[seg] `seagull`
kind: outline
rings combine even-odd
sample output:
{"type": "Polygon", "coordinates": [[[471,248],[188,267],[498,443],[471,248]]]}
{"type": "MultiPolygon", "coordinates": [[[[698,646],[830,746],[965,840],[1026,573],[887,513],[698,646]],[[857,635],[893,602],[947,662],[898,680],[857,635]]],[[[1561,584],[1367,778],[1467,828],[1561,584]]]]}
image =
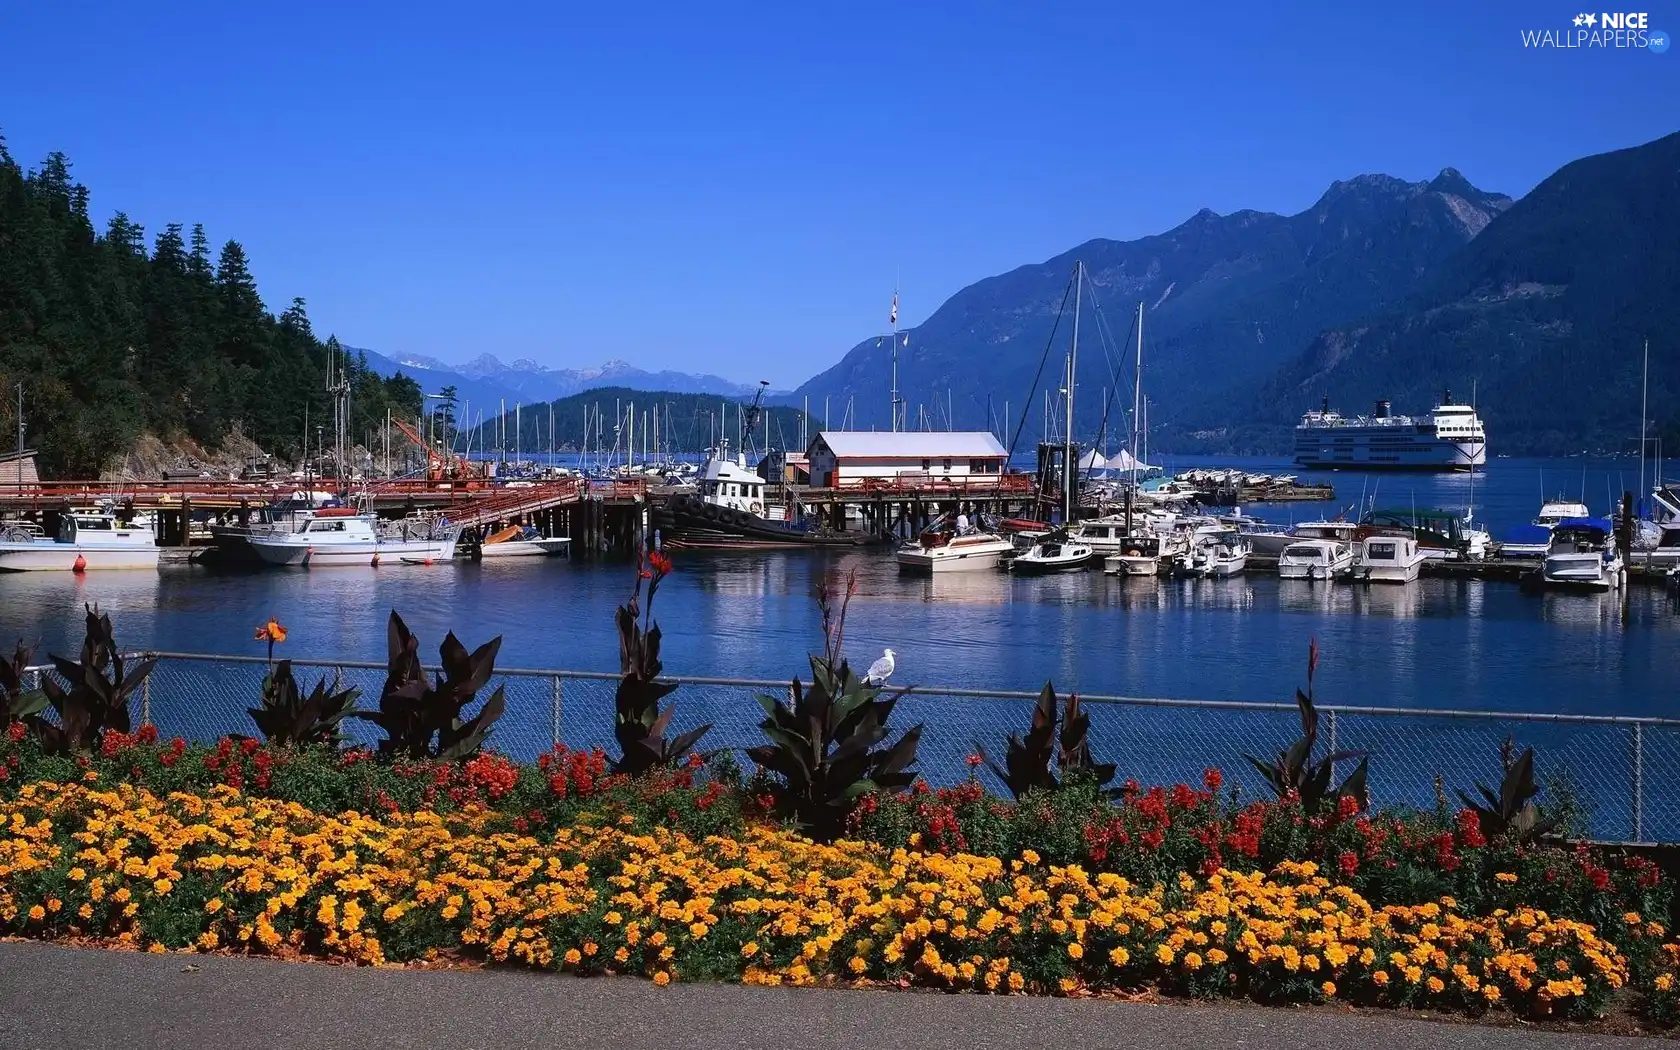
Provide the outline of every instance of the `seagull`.
{"type": "Polygon", "coordinates": [[[884,650],[884,655],[870,666],[863,680],[864,684],[878,686],[885,684],[895,670],[895,655],[892,649],[888,648],[884,650]]]}

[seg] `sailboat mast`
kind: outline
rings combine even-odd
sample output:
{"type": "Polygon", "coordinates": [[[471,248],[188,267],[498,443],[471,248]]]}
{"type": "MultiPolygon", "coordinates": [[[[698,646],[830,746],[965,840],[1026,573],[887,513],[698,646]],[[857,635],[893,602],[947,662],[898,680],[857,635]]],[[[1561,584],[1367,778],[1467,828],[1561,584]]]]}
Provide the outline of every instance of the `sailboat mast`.
{"type": "Polygon", "coordinates": [[[1129,536],[1132,531],[1132,507],[1137,485],[1137,472],[1139,444],[1139,429],[1141,406],[1141,361],[1143,345],[1143,318],[1144,304],[1140,299],[1137,309],[1137,322],[1135,326],[1137,332],[1136,353],[1134,372],[1134,406],[1132,416],[1132,437],[1129,452],[1131,458],[1130,481],[1127,491],[1126,518],[1126,531],[1129,536]]]}
{"type": "Polygon", "coordinates": [[[1641,420],[1639,450],[1640,474],[1639,500],[1642,503],[1646,497],[1645,473],[1646,459],[1648,372],[1649,350],[1648,337],[1644,343],[1644,350],[1642,371],[1641,420]]]}
{"type": "Polygon", "coordinates": [[[1082,261],[1076,262],[1074,312],[1072,322],[1072,337],[1068,356],[1065,410],[1066,414],[1064,456],[1063,463],[1064,493],[1063,526],[1072,524],[1077,505],[1078,472],[1074,442],[1074,397],[1083,271],[1082,261]]]}
{"type": "Polygon", "coordinates": [[[890,314],[891,336],[891,412],[892,416],[890,431],[896,433],[899,429],[898,352],[898,331],[897,327],[898,309],[898,291],[895,286],[890,314]]]}

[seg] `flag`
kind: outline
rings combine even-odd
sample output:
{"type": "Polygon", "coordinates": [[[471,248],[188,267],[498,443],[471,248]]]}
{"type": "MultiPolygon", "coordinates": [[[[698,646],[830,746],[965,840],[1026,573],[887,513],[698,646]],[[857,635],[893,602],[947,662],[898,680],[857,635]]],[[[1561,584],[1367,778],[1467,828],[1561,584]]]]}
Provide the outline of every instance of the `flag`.
{"type": "Polygon", "coordinates": [[[905,333],[902,338],[902,345],[907,346],[909,339],[909,334],[905,333]]]}
{"type": "Polygon", "coordinates": [[[898,315],[898,296],[896,290],[893,296],[889,319],[889,323],[896,326],[898,315]]]}

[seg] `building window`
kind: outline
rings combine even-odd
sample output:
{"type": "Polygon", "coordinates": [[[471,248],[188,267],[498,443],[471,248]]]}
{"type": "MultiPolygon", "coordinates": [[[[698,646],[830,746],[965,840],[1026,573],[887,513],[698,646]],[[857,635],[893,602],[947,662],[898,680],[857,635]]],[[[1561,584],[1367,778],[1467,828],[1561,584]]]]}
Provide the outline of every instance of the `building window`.
{"type": "Polygon", "coordinates": [[[952,460],[946,457],[943,461],[943,472],[949,473],[952,468],[952,460]]]}
{"type": "Polygon", "coordinates": [[[922,459],[922,470],[925,472],[931,470],[931,460],[926,458],[922,459]]]}

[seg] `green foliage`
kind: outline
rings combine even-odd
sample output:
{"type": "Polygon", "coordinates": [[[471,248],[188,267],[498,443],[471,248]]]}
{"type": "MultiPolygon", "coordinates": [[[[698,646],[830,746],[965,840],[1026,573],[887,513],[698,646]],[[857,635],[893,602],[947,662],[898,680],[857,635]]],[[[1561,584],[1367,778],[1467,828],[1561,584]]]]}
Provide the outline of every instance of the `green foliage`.
{"type": "Polygon", "coordinates": [[[807,689],[795,678],[788,703],[762,693],[757,697],[768,717],[759,725],[771,742],[747,750],[748,757],[774,776],[767,785],[776,816],[793,820],[813,838],[829,842],[840,835],[859,799],[872,792],[901,790],[917,778],[912,768],[923,726],[915,726],[889,746],[879,747],[890,736],[887,724],[898,696],[879,700],[880,690],[857,677],[845,661],[836,668],[826,657],[811,656],[812,682],[807,689]]]}
{"type": "Polygon", "coordinates": [[[616,618],[620,641],[621,677],[615,696],[614,732],[622,754],[613,763],[613,771],[637,777],[652,769],[673,766],[684,759],[712,726],[708,723],[668,741],[665,736],[674,713],[675,704],[660,710],[660,701],[678,687],[673,683],[658,681],[663,670],[660,656],[661,633],[651,614],[657,589],[670,568],[670,561],[657,552],[649,557],[651,570],[644,572],[639,564],[635,587],[628,604],[618,608],[616,618]],[[644,615],[638,608],[643,577],[648,579],[647,607],[644,615]]]}
{"type": "Polygon", "coordinates": [[[1063,785],[1057,771],[1065,778],[1076,774],[1088,783],[1100,786],[1113,779],[1116,766],[1093,763],[1088,744],[1089,716],[1083,711],[1077,695],[1069,695],[1065,705],[1065,713],[1058,719],[1057,702],[1052,683],[1047,681],[1035,705],[1032,724],[1024,740],[1014,733],[1009,735],[1003,768],[991,761],[977,745],[977,751],[997,777],[1004,782],[1015,798],[1020,799],[1034,791],[1054,791],[1063,785]],[[1059,720],[1061,727],[1059,738],[1056,729],[1059,720]],[[1058,770],[1051,770],[1054,759],[1058,770]]]}
{"type": "Polygon", "coordinates": [[[1316,814],[1326,800],[1338,801],[1344,797],[1353,799],[1361,810],[1368,804],[1367,774],[1369,758],[1359,751],[1338,751],[1314,762],[1313,755],[1317,741],[1319,717],[1313,699],[1313,682],[1318,656],[1316,640],[1310,643],[1306,692],[1296,690],[1296,701],[1302,725],[1302,736],[1288,748],[1280,752],[1275,761],[1265,762],[1252,756],[1244,756],[1262,774],[1279,798],[1297,796],[1307,812],[1316,814]],[[1355,770],[1332,791],[1331,784],[1336,761],[1358,757],[1360,761],[1355,770]]]}
{"type": "Polygon", "coordinates": [[[1532,748],[1526,749],[1513,760],[1514,746],[1507,740],[1501,749],[1503,775],[1497,795],[1482,783],[1476,785],[1484,801],[1478,802],[1461,789],[1454,789],[1465,806],[1476,815],[1482,834],[1489,840],[1507,840],[1518,843],[1528,842],[1550,832],[1559,822],[1559,815],[1544,815],[1532,801],[1540,792],[1534,776],[1534,756],[1532,748]]]}
{"type": "Polygon", "coordinates": [[[428,679],[418,657],[419,643],[394,610],[388,623],[388,676],[381,694],[378,712],[357,712],[354,716],[378,724],[387,735],[379,744],[380,754],[413,758],[466,759],[479,751],[493,723],[502,716],[505,708],[504,688],[499,685],[474,716],[463,719],[464,710],[494,674],[494,662],[502,640],[500,635],[470,653],[451,631],[439,648],[442,671],[433,679],[428,679]]]}
{"type": "Polygon", "coordinates": [[[109,617],[99,612],[97,606],[86,606],[86,630],[79,662],[55,655],[49,657],[68,686],[47,675],[42,683],[47,701],[57,716],[56,724],[36,715],[30,720],[45,750],[58,753],[97,749],[108,730],[127,734],[131,725],[129,700],[155,666],[155,660],[147,658],[129,668],[115,646],[109,617]]]}
{"type": "Polygon", "coordinates": [[[23,722],[42,713],[48,704],[43,690],[27,689],[23,676],[33,660],[34,648],[19,640],[11,660],[0,655],[0,729],[14,721],[23,722]]]}
{"type": "Polygon", "coordinates": [[[302,695],[292,673],[291,660],[278,661],[263,682],[261,706],[247,710],[268,742],[283,745],[315,745],[337,746],[341,739],[341,721],[356,712],[354,704],[360,692],[354,688],[337,691],[329,690],[324,676],[306,698],[302,695]]]}
{"type": "MultiPolygon", "coordinates": [[[[190,249],[179,223],[166,226],[147,255],[145,230],[119,212],[98,232],[88,212],[89,191],[72,180],[68,158],[56,152],[28,173],[0,151],[0,386],[9,391],[23,382],[29,443],[39,449],[41,467],[50,476],[94,477],[146,430],[167,438],[184,435],[211,446],[236,429],[283,455],[297,455],[302,445],[306,406],[322,414],[329,349],[315,338],[300,298],[277,320],[263,306],[243,248],[230,240],[213,267],[210,243],[202,227],[193,226],[190,249]]],[[[383,380],[354,359],[344,363],[353,388],[351,434],[357,438],[382,425],[388,409],[407,419],[420,413],[420,393],[411,380],[383,380]]],[[[0,399],[0,433],[16,433],[16,401],[11,395],[0,399]]]]}

